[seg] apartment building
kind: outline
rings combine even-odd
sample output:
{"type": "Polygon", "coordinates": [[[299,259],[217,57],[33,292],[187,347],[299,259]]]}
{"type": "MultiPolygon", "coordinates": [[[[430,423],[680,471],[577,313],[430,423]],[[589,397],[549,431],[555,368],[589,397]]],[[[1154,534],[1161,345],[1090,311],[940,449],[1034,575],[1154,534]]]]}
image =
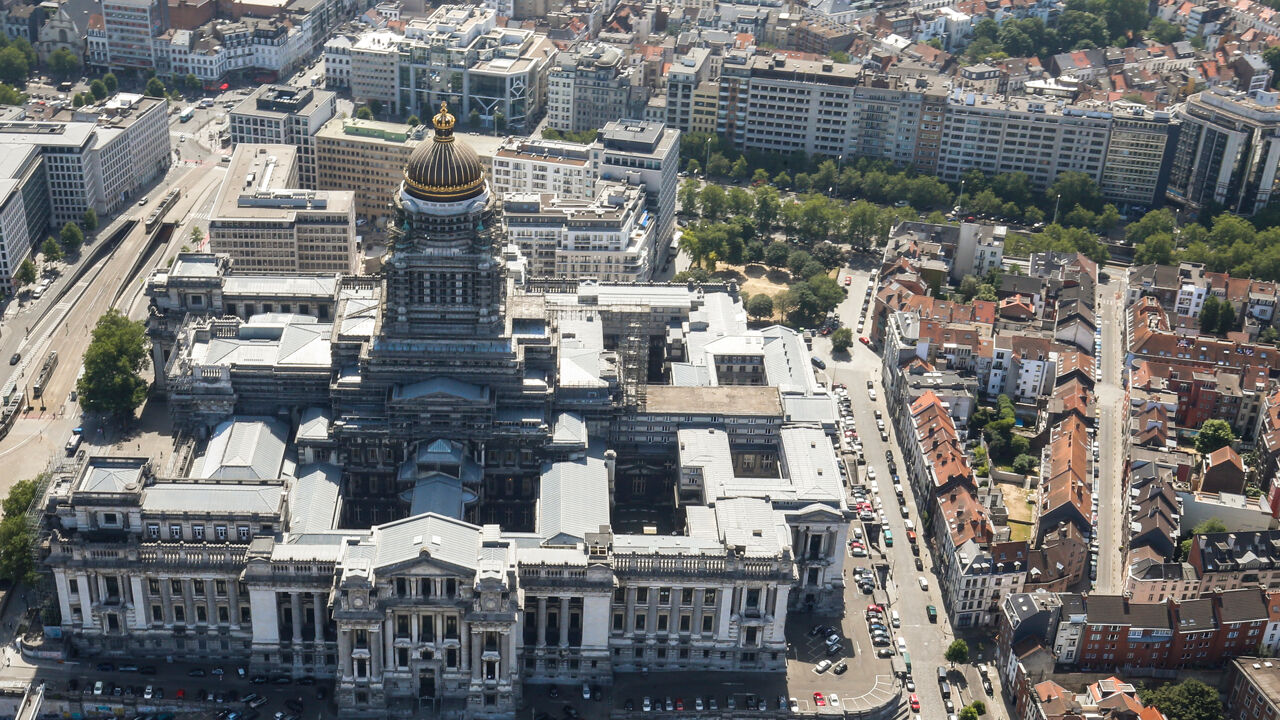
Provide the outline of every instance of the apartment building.
{"type": "Polygon", "coordinates": [[[1024,172],[1035,190],[1044,191],[1062,171],[1082,172],[1108,188],[1104,195],[1113,201],[1130,201],[1146,207],[1158,204],[1162,178],[1161,168],[1169,132],[1169,117],[1125,106],[1089,107],[1068,105],[1060,101],[1030,96],[996,96],[957,88],[949,93],[939,165],[939,177],[955,183],[971,168],[990,174],[1024,172]],[[1114,150],[1109,149],[1114,135],[1117,144],[1114,150]]]}
{"type": "Polygon", "coordinates": [[[105,46],[105,67],[109,70],[154,69],[156,65],[153,40],[169,28],[167,1],[162,0],[111,0],[102,4],[102,25],[98,32],[105,46]]]}
{"type": "Polygon", "coordinates": [[[353,192],[357,221],[381,224],[391,215],[385,199],[403,182],[403,168],[414,149],[428,134],[427,127],[349,118],[332,118],[315,134],[316,188],[327,191],[340,190],[353,192]]]}
{"type": "Polygon", "coordinates": [[[128,204],[140,187],[167,168],[171,161],[165,100],[133,94],[120,93],[98,104],[71,110],[62,110],[43,121],[11,121],[0,123],[0,146],[37,146],[42,154],[49,201],[49,220],[56,228],[67,222],[79,222],[86,209],[92,208],[100,215],[111,214],[128,204]]]}
{"type": "Polygon", "coordinates": [[[297,149],[289,145],[263,145],[245,143],[236,148],[209,220],[209,241],[212,252],[229,255],[239,273],[355,274],[359,270],[355,231],[353,194],[349,191],[326,191],[306,190],[298,187],[297,149]]]}
{"type": "Polygon", "coordinates": [[[711,51],[704,47],[694,47],[675,59],[666,77],[667,87],[665,110],[666,114],[665,122],[668,127],[684,132],[690,131],[694,114],[694,95],[703,84],[714,83],[717,79],[715,73],[716,65],[712,62],[711,51]]]}
{"type": "Polygon", "coordinates": [[[1280,664],[1268,657],[1257,657],[1241,656],[1233,659],[1228,667],[1226,680],[1227,690],[1224,719],[1232,720],[1275,720],[1280,717],[1280,664]]]}
{"type": "MultiPolygon", "coordinates": [[[[747,70],[749,77],[740,146],[745,150],[781,153],[801,152],[834,158],[877,157],[908,167],[927,156],[917,157],[917,133],[924,115],[925,97],[932,94],[942,96],[946,93],[938,75],[880,74],[857,66],[824,61],[797,60],[781,55],[751,57],[747,70]]],[[[936,113],[936,102],[930,102],[932,118],[936,113]]],[[[742,108],[743,98],[739,95],[737,105],[742,108]]]]}
{"type": "Polygon", "coordinates": [[[675,197],[678,186],[679,151],[679,132],[657,122],[627,120],[606,122],[598,139],[590,144],[511,137],[503,141],[493,156],[493,188],[500,193],[550,193],[566,199],[591,200],[597,196],[599,183],[605,181],[635,185],[644,188],[646,206],[656,221],[652,266],[665,261],[674,232],[675,214],[675,197]]]}
{"type": "Polygon", "coordinates": [[[1213,88],[1193,95],[1173,110],[1173,116],[1182,124],[1171,163],[1167,195],[1171,201],[1194,209],[1212,203],[1240,214],[1251,215],[1268,205],[1276,182],[1277,166],[1280,162],[1280,93],[1262,92],[1251,96],[1221,88],[1213,88]]]}
{"type": "Polygon", "coordinates": [[[547,106],[548,126],[559,131],[576,132],[599,129],[609,122],[627,118],[641,118],[649,96],[643,82],[641,66],[627,64],[622,52],[617,47],[600,43],[585,43],[559,55],[548,76],[547,106]]]}
{"type": "Polygon", "coordinates": [[[336,114],[336,94],[328,91],[282,85],[264,85],[257,88],[229,113],[232,144],[250,143],[259,144],[287,144],[298,148],[298,188],[316,189],[315,134],[336,114]]]}
{"type": "Polygon", "coordinates": [[[18,268],[42,239],[49,227],[50,215],[49,189],[44,159],[39,145],[8,145],[0,159],[0,279],[8,283],[11,290],[15,288],[13,277],[18,268]]]}
{"type": "Polygon", "coordinates": [[[426,18],[408,21],[402,34],[394,30],[371,30],[361,35],[345,54],[350,56],[349,82],[353,98],[359,102],[380,101],[396,115],[414,114],[424,118],[434,115],[443,101],[448,103],[450,110],[464,123],[527,133],[545,112],[549,75],[558,52],[547,36],[515,27],[498,27],[494,9],[475,6],[441,5],[426,18]]]}
{"type": "Polygon", "coordinates": [[[505,196],[504,221],[510,240],[519,246],[529,265],[532,276],[562,277],[579,279],[592,278],[607,282],[638,282],[648,280],[652,274],[657,218],[646,210],[644,192],[640,187],[602,182],[596,198],[590,201],[563,198],[548,194],[511,193],[505,196]]]}

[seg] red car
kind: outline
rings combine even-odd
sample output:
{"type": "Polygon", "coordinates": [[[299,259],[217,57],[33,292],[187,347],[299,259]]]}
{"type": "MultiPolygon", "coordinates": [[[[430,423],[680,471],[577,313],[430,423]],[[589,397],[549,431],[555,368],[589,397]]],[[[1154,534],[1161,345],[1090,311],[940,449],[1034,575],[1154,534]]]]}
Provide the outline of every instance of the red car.
{"type": "Polygon", "coordinates": [[[846,276],[844,279],[844,285],[846,286],[850,286],[851,284],[852,276],[846,276]]]}
{"type": "Polygon", "coordinates": [[[883,613],[883,608],[877,604],[870,604],[866,607],[868,611],[873,611],[883,613]]]}
{"type": "Polygon", "coordinates": [[[816,706],[820,707],[824,707],[826,705],[826,701],[821,692],[813,692],[813,698],[816,706]]]}
{"type": "Polygon", "coordinates": [[[176,699],[181,700],[185,698],[185,689],[178,689],[176,693],[176,699]]]}
{"type": "Polygon", "coordinates": [[[683,711],[684,707],[682,698],[677,698],[675,704],[675,709],[678,711],[683,711]]]}
{"type": "Polygon", "coordinates": [[[863,336],[862,335],[859,339],[859,341],[863,344],[868,346],[870,345],[870,341],[867,337],[863,336]]]}
{"type": "Polygon", "coordinates": [[[919,700],[918,695],[914,693],[910,695],[909,700],[910,706],[912,711],[918,713],[920,710],[920,704],[919,700]]]}

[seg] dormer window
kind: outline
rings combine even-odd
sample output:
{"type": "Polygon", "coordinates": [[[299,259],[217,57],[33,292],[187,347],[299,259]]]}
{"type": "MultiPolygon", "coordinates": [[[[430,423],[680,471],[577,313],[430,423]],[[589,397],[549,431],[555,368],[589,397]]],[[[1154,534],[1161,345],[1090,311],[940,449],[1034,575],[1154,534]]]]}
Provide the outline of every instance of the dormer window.
{"type": "Polygon", "coordinates": [[[152,523],[147,525],[147,533],[148,537],[154,539],[158,539],[160,535],[160,528],[158,524],[152,523]]]}
{"type": "Polygon", "coordinates": [[[182,525],[169,525],[170,536],[172,540],[182,540],[182,525]]]}
{"type": "Polygon", "coordinates": [[[239,526],[237,529],[238,536],[241,541],[248,541],[250,537],[250,528],[247,526],[239,526]]]}

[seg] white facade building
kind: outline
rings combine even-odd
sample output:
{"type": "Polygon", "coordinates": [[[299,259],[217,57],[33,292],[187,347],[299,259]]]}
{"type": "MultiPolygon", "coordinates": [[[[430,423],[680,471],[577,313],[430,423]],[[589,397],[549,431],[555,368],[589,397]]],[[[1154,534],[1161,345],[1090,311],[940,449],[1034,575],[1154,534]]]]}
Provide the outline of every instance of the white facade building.
{"type": "Polygon", "coordinates": [[[528,263],[530,275],[581,279],[592,278],[606,282],[643,282],[651,277],[657,218],[646,210],[644,191],[638,187],[612,183],[602,183],[597,197],[590,201],[564,198],[549,194],[539,195],[520,193],[507,194],[504,205],[504,219],[510,240],[519,246],[528,263]]]}

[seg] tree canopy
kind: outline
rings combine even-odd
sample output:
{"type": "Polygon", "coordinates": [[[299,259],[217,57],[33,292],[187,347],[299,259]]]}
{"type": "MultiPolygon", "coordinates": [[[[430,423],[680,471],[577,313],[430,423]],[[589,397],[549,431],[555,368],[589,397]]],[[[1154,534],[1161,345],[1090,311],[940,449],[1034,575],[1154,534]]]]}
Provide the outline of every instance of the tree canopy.
{"type": "Polygon", "coordinates": [[[111,310],[99,319],[92,333],[92,340],[84,355],[84,374],[76,384],[82,407],[88,411],[119,415],[132,413],[146,399],[147,383],[139,374],[148,364],[146,333],[143,323],[130,321],[116,310],[111,310]]]}
{"type": "Polygon", "coordinates": [[[33,261],[28,257],[21,264],[15,273],[14,278],[21,287],[32,283],[36,280],[37,274],[36,268],[33,261]]]}
{"type": "Polygon", "coordinates": [[[956,664],[962,664],[968,662],[969,658],[969,648],[966,641],[962,639],[954,639],[945,651],[944,657],[949,663],[956,664]]]}
{"type": "Polygon", "coordinates": [[[1188,679],[1176,684],[1168,684],[1155,688],[1140,687],[1139,694],[1145,704],[1153,705],[1163,713],[1168,720],[1218,720],[1226,716],[1218,690],[1196,679],[1188,679]]]}
{"type": "Polygon", "coordinates": [[[1234,442],[1235,438],[1232,428],[1225,420],[1215,418],[1204,421],[1201,425],[1195,439],[1195,449],[1202,454],[1208,454],[1223,447],[1228,446],[1234,442]]]}
{"type": "Polygon", "coordinates": [[[84,235],[82,230],[74,223],[65,223],[62,228],[59,235],[59,239],[64,251],[68,255],[74,255],[82,245],[84,241],[84,235]]]}
{"type": "Polygon", "coordinates": [[[833,352],[842,353],[847,352],[853,343],[852,331],[846,327],[841,327],[834,331],[831,335],[833,352]]]}

